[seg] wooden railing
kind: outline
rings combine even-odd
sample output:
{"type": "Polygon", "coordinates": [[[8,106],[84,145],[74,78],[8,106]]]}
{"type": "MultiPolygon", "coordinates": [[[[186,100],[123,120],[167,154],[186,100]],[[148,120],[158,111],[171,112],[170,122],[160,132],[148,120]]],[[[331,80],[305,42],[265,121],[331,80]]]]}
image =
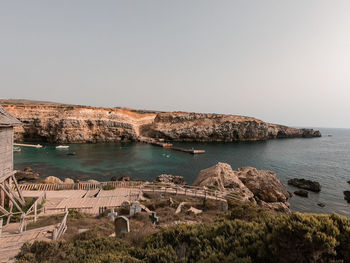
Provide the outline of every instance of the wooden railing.
{"type": "Polygon", "coordinates": [[[191,186],[186,185],[182,186],[178,185],[173,185],[157,183],[152,183],[146,184],[142,187],[142,192],[153,192],[173,194],[178,195],[182,195],[194,197],[198,197],[208,199],[226,201],[227,199],[238,200],[240,199],[239,195],[234,193],[228,193],[220,191],[209,189],[205,189],[201,187],[191,186]]]}
{"type": "Polygon", "coordinates": [[[20,184],[19,187],[22,190],[43,191],[66,190],[91,190],[100,189],[107,185],[110,185],[116,188],[132,188],[139,187],[144,183],[140,181],[107,181],[109,182],[89,183],[84,183],[64,184],[20,184]]]}
{"type": "Polygon", "coordinates": [[[58,227],[54,229],[52,238],[54,239],[52,240],[57,240],[61,238],[62,235],[66,232],[67,228],[67,219],[69,212],[67,208],[66,207],[66,211],[64,216],[61,222],[58,226],[58,227]]]}

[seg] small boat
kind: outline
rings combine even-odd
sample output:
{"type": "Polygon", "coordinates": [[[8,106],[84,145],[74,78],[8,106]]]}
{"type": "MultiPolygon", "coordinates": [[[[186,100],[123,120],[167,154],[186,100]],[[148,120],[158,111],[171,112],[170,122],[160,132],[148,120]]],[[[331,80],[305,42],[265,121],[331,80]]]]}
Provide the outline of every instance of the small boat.
{"type": "Polygon", "coordinates": [[[55,149],[67,149],[70,147],[66,145],[60,145],[55,147],[57,148],[55,149]]]}
{"type": "Polygon", "coordinates": [[[16,152],[21,152],[21,148],[17,146],[13,146],[13,151],[16,152]]]}

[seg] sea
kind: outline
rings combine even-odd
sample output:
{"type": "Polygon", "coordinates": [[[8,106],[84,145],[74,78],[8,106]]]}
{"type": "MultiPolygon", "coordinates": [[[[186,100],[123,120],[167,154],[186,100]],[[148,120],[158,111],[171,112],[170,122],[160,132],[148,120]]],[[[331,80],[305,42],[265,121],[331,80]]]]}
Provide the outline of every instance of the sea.
{"type": "Polygon", "coordinates": [[[207,153],[195,155],[141,143],[112,143],[90,144],[70,144],[68,149],[57,149],[51,144],[44,144],[42,148],[36,148],[22,147],[22,151],[14,153],[15,169],[33,168],[40,173],[42,177],[55,176],[62,179],[69,178],[82,180],[95,179],[101,181],[108,181],[114,176],[129,176],[133,180],[153,181],[160,174],[182,175],[189,184],[194,182],[200,170],[210,167],[219,162],[229,163],[235,169],[245,166],[251,166],[276,172],[281,181],[289,191],[293,192],[297,189],[287,184],[288,180],[292,178],[303,178],[319,182],[322,188],[320,193],[309,192],[309,197],[305,198],[294,195],[289,201],[293,211],[316,213],[336,213],[350,217],[350,205],[344,199],[343,190],[350,190],[350,164],[350,129],[321,129],[322,138],[308,138],[280,139],[256,142],[224,143],[175,143],[175,145],[187,148],[204,149],[207,153]],[[319,207],[317,203],[324,203],[325,207],[319,207]]]}

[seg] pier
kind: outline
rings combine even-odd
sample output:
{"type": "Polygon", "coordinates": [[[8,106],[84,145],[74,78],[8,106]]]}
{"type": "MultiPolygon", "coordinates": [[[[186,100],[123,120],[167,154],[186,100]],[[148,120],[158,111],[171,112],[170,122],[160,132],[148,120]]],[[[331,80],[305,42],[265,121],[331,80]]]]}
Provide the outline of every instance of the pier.
{"type": "Polygon", "coordinates": [[[27,144],[23,144],[16,143],[12,144],[15,146],[28,147],[38,148],[42,148],[42,145],[38,144],[37,145],[27,144]]]}
{"type": "Polygon", "coordinates": [[[138,140],[139,141],[141,142],[150,144],[161,147],[177,151],[179,151],[192,154],[201,154],[205,153],[205,150],[191,149],[186,148],[178,147],[173,146],[173,144],[158,140],[153,138],[147,137],[139,137],[138,140]]]}

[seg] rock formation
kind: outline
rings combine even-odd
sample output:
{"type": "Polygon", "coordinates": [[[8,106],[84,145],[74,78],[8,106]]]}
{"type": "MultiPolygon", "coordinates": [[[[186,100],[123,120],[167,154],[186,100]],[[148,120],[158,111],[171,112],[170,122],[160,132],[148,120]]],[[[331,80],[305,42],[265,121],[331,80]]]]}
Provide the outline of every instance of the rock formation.
{"type": "Polygon", "coordinates": [[[284,187],[274,172],[265,170],[258,170],[252,167],[244,167],[238,169],[238,177],[249,190],[253,192],[254,196],[264,201],[269,203],[278,202],[285,202],[291,197],[287,190],[284,187]]]}
{"type": "Polygon", "coordinates": [[[344,196],[344,198],[349,204],[350,202],[350,191],[345,191],[343,192],[344,196]]]}
{"type": "Polygon", "coordinates": [[[302,189],[309,190],[315,192],[320,192],[321,190],[321,185],[317,182],[309,180],[303,179],[293,178],[295,179],[292,179],[288,180],[288,184],[302,189]]]}
{"type": "Polygon", "coordinates": [[[148,133],[150,137],[163,138],[175,141],[224,141],[228,142],[233,141],[249,141],[273,139],[277,138],[312,137],[321,137],[320,131],[315,131],[311,129],[298,129],[285,126],[267,123],[257,119],[249,117],[232,115],[210,114],[191,113],[179,112],[173,112],[171,113],[158,113],[148,133]]]}
{"type": "Polygon", "coordinates": [[[242,182],[238,177],[237,172],[232,170],[232,167],[228,164],[219,162],[219,163],[209,168],[203,170],[198,174],[197,178],[193,184],[195,186],[203,186],[212,189],[218,190],[223,192],[228,191],[238,193],[242,195],[243,199],[248,200],[252,200],[254,195],[242,182]]]}
{"type": "Polygon", "coordinates": [[[53,103],[42,103],[26,101],[21,102],[0,100],[6,110],[21,121],[23,125],[15,129],[15,141],[35,141],[55,143],[94,143],[99,142],[134,141],[140,136],[177,141],[228,141],[250,141],[283,138],[303,137],[305,138],[321,136],[320,132],[309,129],[298,129],[285,126],[267,123],[254,118],[234,115],[210,114],[175,112],[166,113],[162,112],[141,111],[122,108],[106,108],[82,106],[53,103]]]}
{"type": "Polygon", "coordinates": [[[258,170],[252,167],[246,167],[240,168],[236,171],[232,170],[231,165],[224,163],[219,163],[214,166],[203,170],[199,174],[193,185],[198,186],[205,187],[209,189],[216,189],[224,192],[231,193],[233,192],[241,196],[243,200],[248,200],[259,205],[279,211],[290,212],[287,201],[291,196],[279,180],[274,172],[262,170],[258,170]]]}
{"type": "Polygon", "coordinates": [[[40,174],[36,172],[34,172],[32,168],[28,167],[21,171],[20,170],[16,171],[15,176],[18,182],[22,183],[29,182],[34,183],[32,182],[37,182],[40,178],[40,174]]]}
{"type": "Polygon", "coordinates": [[[59,184],[63,184],[63,181],[60,179],[54,176],[48,176],[50,177],[45,178],[44,182],[47,183],[59,184]]]}
{"type": "Polygon", "coordinates": [[[169,184],[185,185],[186,183],[186,182],[182,176],[177,176],[165,174],[161,174],[163,175],[160,175],[156,178],[155,182],[159,182],[169,184]]]}
{"type": "Polygon", "coordinates": [[[304,190],[297,190],[293,192],[295,193],[293,194],[303,197],[308,197],[308,191],[304,190]]]}
{"type": "Polygon", "coordinates": [[[15,129],[15,141],[19,142],[24,141],[34,141],[56,143],[85,143],[108,142],[115,142],[125,140],[136,140],[139,134],[139,130],[142,125],[151,123],[153,121],[155,114],[139,113],[125,109],[103,108],[99,108],[79,106],[59,106],[13,105],[6,105],[5,108],[15,116],[17,116],[23,122],[22,126],[15,129]]]}

